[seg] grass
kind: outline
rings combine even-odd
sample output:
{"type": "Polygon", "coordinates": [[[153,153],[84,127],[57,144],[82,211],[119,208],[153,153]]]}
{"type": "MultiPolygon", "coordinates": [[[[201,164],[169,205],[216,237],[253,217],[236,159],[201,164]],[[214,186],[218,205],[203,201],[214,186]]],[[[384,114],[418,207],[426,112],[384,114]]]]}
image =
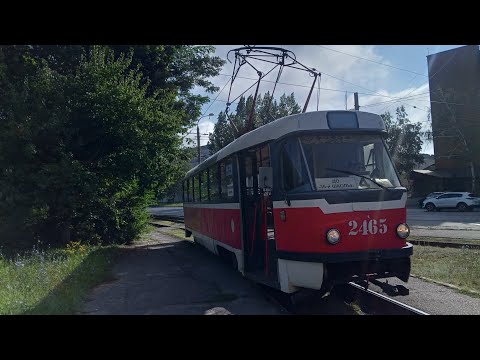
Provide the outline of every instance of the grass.
{"type": "Polygon", "coordinates": [[[466,292],[471,292],[480,294],[480,250],[432,247],[430,246],[415,246],[412,261],[412,274],[453,285],[466,292]]]}
{"type": "Polygon", "coordinates": [[[177,202],[179,203],[159,203],[155,205],[158,207],[183,207],[183,203],[181,202],[177,202]]]}
{"type": "Polygon", "coordinates": [[[413,236],[409,236],[408,240],[412,240],[428,242],[434,242],[453,243],[472,244],[476,245],[480,244],[480,240],[472,239],[459,239],[447,238],[433,237],[413,236]]]}
{"type": "Polygon", "coordinates": [[[114,246],[102,247],[86,246],[75,243],[64,250],[56,250],[42,251],[34,250],[31,254],[19,256],[12,259],[0,257],[0,314],[72,314],[76,312],[81,304],[88,290],[92,287],[104,281],[110,277],[110,271],[113,264],[113,260],[118,248],[114,246]]]}
{"type": "Polygon", "coordinates": [[[150,220],[150,223],[160,226],[167,227],[171,226],[176,225],[176,223],[171,221],[161,220],[156,220],[152,219],[154,220],[150,220]]]}
{"type": "Polygon", "coordinates": [[[164,232],[168,234],[174,236],[183,240],[186,240],[191,241],[192,237],[189,238],[185,237],[185,230],[183,229],[170,229],[164,232]]]}

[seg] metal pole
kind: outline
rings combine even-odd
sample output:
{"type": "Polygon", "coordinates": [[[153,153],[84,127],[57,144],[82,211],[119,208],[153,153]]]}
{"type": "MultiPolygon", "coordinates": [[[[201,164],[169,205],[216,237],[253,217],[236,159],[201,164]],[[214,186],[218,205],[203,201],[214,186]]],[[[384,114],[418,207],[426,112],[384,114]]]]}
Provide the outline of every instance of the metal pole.
{"type": "Polygon", "coordinates": [[[318,74],[316,73],[315,72],[313,83],[308,95],[307,99],[304,106],[302,113],[305,113],[311,96],[318,74]]]}
{"type": "Polygon", "coordinates": [[[243,130],[243,134],[253,130],[254,128],[253,117],[255,110],[255,106],[259,88],[260,82],[262,78],[262,74],[261,72],[257,72],[259,78],[256,89],[255,93],[255,97],[253,99],[252,108],[248,118],[246,126],[244,132],[243,130]]]}
{"type": "Polygon", "coordinates": [[[198,160],[198,164],[200,164],[200,136],[198,122],[197,123],[197,144],[198,160]]]}
{"type": "Polygon", "coordinates": [[[358,94],[357,92],[354,93],[355,109],[356,110],[358,111],[359,109],[358,94]]]}

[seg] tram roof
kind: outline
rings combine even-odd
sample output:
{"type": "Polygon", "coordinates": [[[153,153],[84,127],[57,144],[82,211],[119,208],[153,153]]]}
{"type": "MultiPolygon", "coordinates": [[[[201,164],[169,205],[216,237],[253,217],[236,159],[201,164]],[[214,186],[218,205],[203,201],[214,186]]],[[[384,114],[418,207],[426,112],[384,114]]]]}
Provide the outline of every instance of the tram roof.
{"type": "Polygon", "coordinates": [[[316,111],[290,115],[276,120],[264,125],[241,136],[187,172],[186,177],[190,176],[198,171],[208,168],[212,164],[225,158],[241,150],[270,141],[275,140],[292,133],[304,131],[327,130],[349,130],[353,129],[358,130],[364,129],[371,130],[385,131],[385,125],[380,115],[361,111],[344,111],[316,111]],[[336,126],[332,126],[333,115],[352,117],[346,114],[355,114],[358,125],[353,127],[344,127],[341,123],[336,121],[336,126]]]}

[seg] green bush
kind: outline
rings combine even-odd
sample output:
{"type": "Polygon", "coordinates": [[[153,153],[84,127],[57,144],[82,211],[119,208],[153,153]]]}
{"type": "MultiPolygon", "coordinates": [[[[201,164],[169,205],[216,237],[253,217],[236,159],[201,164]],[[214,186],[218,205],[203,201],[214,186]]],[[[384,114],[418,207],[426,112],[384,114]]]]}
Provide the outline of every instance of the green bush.
{"type": "Polygon", "coordinates": [[[186,160],[181,134],[185,132],[207,98],[190,95],[189,91],[196,85],[208,88],[211,84],[203,79],[206,74],[218,72],[221,64],[209,57],[210,47],[170,46],[133,46],[128,55],[106,46],[0,46],[0,120],[2,124],[0,135],[0,245],[6,247],[31,248],[33,244],[64,245],[72,241],[95,243],[128,243],[140,235],[147,225],[146,207],[156,195],[166,191],[182,174],[182,160],[186,160]],[[190,74],[177,72],[184,68],[192,69],[190,74]],[[199,63],[195,59],[206,60],[199,63]]]}

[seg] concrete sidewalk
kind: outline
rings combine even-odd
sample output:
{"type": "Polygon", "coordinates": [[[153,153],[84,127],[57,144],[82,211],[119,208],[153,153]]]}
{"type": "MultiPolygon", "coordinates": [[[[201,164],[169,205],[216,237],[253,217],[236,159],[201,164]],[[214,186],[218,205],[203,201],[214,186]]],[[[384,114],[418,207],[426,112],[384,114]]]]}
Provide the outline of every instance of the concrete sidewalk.
{"type": "Polygon", "coordinates": [[[113,270],[114,281],[100,285],[92,291],[80,314],[128,314],[135,315],[162,314],[180,315],[239,314],[273,315],[282,314],[281,309],[266,300],[259,288],[208,251],[188,241],[169,236],[158,231],[153,231],[148,237],[148,242],[140,246],[123,249],[123,253],[113,270]]]}

